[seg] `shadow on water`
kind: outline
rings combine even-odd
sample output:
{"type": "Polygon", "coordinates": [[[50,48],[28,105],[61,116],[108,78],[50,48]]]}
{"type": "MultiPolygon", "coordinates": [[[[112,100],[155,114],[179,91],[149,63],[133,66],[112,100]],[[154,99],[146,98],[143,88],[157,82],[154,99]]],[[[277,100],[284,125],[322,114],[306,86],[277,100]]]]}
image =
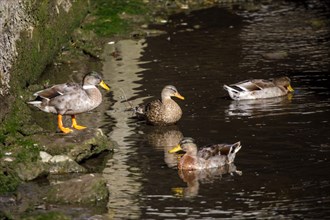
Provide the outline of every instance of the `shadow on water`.
{"type": "Polygon", "coordinates": [[[103,174],[108,179],[110,190],[109,215],[114,218],[158,219],[167,218],[242,218],[321,218],[329,216],[330,184],[328,174],[330,145],[329,136],[329,117],[330,105],[329,78],[330,55],[329,11],[312,2],[306,5],[279,1],[266,5],[239,5],[233,9],[223,8],[214,8],[175,15],[164,25],[151,27],[166,31],[166,34],[137,41],[130,40],[109,44],[106,48],[106,58],[103,71],[113,90],[114,103],[106,113],[112,118],[107,127],[109,137],[118,142],[119,146],[103,174]],[[168,149],[177,143],[182,136],[192,136],[200,146],[212,143],[231,143],[240,140],[243,146],[236,158],[232,169],[205,173],[180,173],[175,169],[176,157],[167,154],[168,149]],[[185,113],[177,125],[165,128],[149,126],[133,118],[130,112],[124,111],[130,107],[125,101],[126,97],[134,106],[160,96],[160,90],[167,84],[175,85],[186,100],[176,100],[185,113]],[[289,75],[296,93],[291,96],[266,100],[237,102],[229,99],[222,87],[224,83],[232,83],[250,78],[269,78],[281,75],[289,75]],[[242,175],[232,174],[236,169],[242,171],[242,175]],[[114,50],[119,56],[114,57],[114,50]]]}

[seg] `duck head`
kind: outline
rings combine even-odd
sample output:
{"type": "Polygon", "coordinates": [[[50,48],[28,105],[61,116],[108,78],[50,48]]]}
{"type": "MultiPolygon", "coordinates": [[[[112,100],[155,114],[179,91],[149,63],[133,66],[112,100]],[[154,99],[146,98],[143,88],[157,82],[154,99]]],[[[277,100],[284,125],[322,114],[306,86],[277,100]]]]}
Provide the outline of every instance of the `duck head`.
{"type": "Polygon", "coordinates": [[[285,88],[290,92],[293,92],[294,91],[290,84],[291,82],[290,78],[286,77],[278,77],[280,78],[275,78],[273,81],[275,85],[284,87],[285,88]]]}
{"type": "Polygon", "coordinates": [[[169,153],[175,153],[179,151],[184,151],[187,153],[185,154],[193,155],[197,155],[197,145],[195,143],[194,139],[189,137],[184,137],[179,143],[178,145],[170,150],[169,149],[169,153]]]}
{"type": "Polygon", "coordinates": [[[163,99],[168,99],[174,96],[175,97],[176,97],[183,100],[185,99],[184,97],[180,95],[175,86],[171,85],[168,85],[164,87],[161,93],[162,100],[163,99]]]}
{"type": "Polygon", "coordinates": [[[103,81],[101,75],[94,71],[93,72],[86,74],[83,79],[83,87],[86,88],[92,87],[98,85],[99,85],[103,88],[108,91],[110,90],[109,86],[103,81]]]}

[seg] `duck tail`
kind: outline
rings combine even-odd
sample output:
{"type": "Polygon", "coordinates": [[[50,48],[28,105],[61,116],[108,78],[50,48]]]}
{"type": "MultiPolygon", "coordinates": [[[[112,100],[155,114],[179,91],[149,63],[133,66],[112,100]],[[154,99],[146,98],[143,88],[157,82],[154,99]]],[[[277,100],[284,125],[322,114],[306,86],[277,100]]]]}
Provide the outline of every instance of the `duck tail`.
{"type": "Polygon", "coordinates": [[[137,114],[144,115],[145,113],[145,109],[143,105],[141,105],[139,106],[133,107],[132,109],[135,114],[137,114]]]}
{"type": "Polygon", "coordinates": [[[232,145],[231,144],[230,150],[228,156],[228,163],[232,163],[234,161],[236,154],[241,148],[242,146],[240,141],[238,142],[237,142],[232,145]]]}
{"type": "Polygon", "coordinates": [[[140,105],[132,108],[133,113],[137,118],[143,120],[141,119],[145,119],[145,113],[146,115],[145,109],[145,105],[140,105]]]}
{"type": "Polygon", "coordinates": [[[239,141],[235,143],[234,143],[231,148],[231,152],[229,153],[234,153],[235,154],[240,150],[242,146],[240,141],[239,141]]]}
{"type": "Polygon", "coordinates": [[[232,99],[237,100],[239,95],[240,90],[237,90],[240,88],[235,89],[237,88],[235,87],[224,85],[223,88],[227,91],[229,95],[232,99]]]}
{"type": "Polygon", "coordinates": [[[227,92],[228,90],[229,94],[233,93],[237,93],[240,91],[230,86],[224,85],[223,87],[227,92]]]}
{"type": "Polygon", "coordinates": [[[41,105],[42,101],[35,100],[33,101],[26,102],[29,104],[36,106],[41,105]]]}

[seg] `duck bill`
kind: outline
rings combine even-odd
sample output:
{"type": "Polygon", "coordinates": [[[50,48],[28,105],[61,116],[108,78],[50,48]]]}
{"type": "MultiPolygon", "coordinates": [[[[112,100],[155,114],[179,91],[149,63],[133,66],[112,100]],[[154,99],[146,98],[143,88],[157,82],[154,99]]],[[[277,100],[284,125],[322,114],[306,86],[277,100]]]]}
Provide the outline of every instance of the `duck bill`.
{"type": "Polygon", "coordinates": [[[174,96],[182,100],[186,99],[178,93],[175,93],[174,96]]]}
{"type": "Polygon", "coordinates": [[[183,149],[180,147],[182,146],[178,145],[176,146],[167,152],[171,153],[174,153],[179,151],[183,149]]]}
{"type": "Polygon", "coordinates": [[[99,85],[103,88],[108,91],[110,90],[109,86],[102,80],[99,85]]]}
{"type": "Polygon", "coordinates": [[[287,88],[289,92],[294,92],[294,90],[291,86],[290,84],[287,88]]]}

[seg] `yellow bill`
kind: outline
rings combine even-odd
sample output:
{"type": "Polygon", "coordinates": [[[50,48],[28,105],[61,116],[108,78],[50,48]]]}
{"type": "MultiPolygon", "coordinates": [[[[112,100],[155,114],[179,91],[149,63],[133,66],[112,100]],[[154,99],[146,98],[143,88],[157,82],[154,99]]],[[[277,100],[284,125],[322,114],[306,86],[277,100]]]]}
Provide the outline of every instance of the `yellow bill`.
{"type": "Polygon", "coordinates": [[[290,84],[287,88],[289,92],[293,92],[294,90],[291,86],[290,84]]]}
{"type": "Polygon", "coordinates": [[[108,91],[110,90],[109,86],[102,80],[99,85],[103,88],[108,91]]]}
{"type": "Polygon", "coordinates": [[[182,146],[178,145],[176,146],[167,152],[171,153],[174,153],[179,151],[183,149],[180,147],[182,146]]]}
{"type": "Polygon", "coordinates": [[[185,98],[178,93],[175,93],[174,96],[180,99],[184,100],[185,98]]]}

